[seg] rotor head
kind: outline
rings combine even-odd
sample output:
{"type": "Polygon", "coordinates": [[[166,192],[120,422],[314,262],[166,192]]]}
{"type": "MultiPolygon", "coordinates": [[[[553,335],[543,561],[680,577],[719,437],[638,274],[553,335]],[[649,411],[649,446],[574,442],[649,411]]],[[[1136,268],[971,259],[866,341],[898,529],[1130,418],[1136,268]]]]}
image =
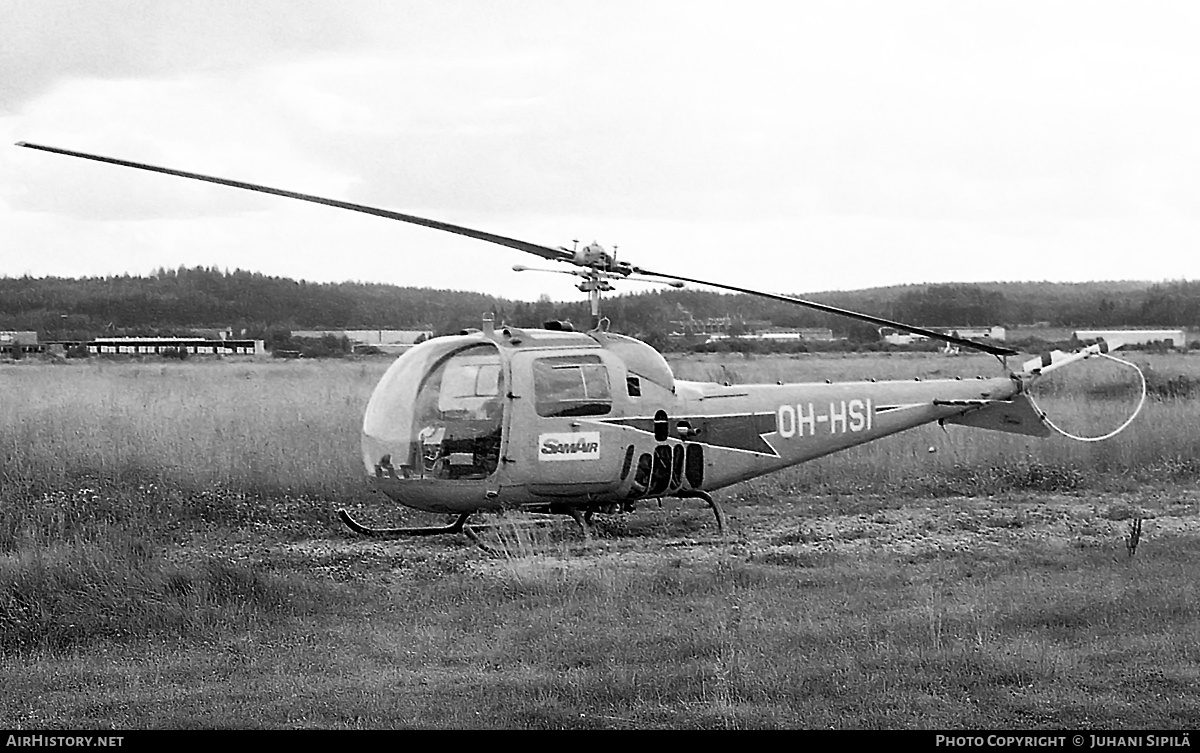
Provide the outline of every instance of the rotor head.
{"type": "Polygon", "coordinates": [[[630,264],[617,261],[615,250],[611,253],[598,243],[594,242],[572,251],[572,258],[568,260],[576,265],[604,272],[627,277],[633,270],[630,264]]]}

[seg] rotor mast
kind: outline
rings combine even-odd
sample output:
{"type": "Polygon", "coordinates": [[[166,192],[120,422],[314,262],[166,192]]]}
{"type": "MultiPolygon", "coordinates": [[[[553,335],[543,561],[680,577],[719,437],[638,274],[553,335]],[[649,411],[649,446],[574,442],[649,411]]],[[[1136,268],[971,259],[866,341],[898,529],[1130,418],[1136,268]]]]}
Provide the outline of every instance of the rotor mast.
{"type": "Polygon", "coordinates": [[[571,262],[581,268],[573,272],[584,279],[576,287],[588,295],[593,329],[600,329],[602,324],[601,303],[603,293],[614,290],[609,280],[616,277],[627,278],[633,269],[629,263],[622,264],[617,261],[615,245],[611,254],[595,241],[580,248],[576,239],[573,243],[571,262]]]}
{"type": "Polygon", "coordinates": [[[607,275],[599,270],[593,268],[580,273],[585,279],[576,286],[579,290],[588,294],[592,319],[592,325],[594,329],[600,329],[602,321],[601,310],[602,293],[614,290],[612,284],[606,279],[607,275]]]}

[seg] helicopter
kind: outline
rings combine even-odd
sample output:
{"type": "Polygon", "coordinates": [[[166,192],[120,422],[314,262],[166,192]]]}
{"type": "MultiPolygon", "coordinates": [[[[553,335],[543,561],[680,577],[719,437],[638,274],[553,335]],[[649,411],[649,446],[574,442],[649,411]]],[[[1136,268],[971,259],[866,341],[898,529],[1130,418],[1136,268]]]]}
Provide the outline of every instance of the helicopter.
{"type": "Polygon", "coordinates": [[[593,326],[584,332],[558,321],[527,329],[483,319],[481,329],[428,339],[400,355],[379,381],[365,409],[360,446],[365,471],[378,490],[401,506],[457,517],[447,526],[386,528],[367,526],[340,509],[339,518],[357,534],[393,538],[463,533],[485,548],[468,522],[473,514],[514,510],[571,515],[587,535],[593,514],[633,512],[640,502],[670,498],[703,500],[713,512],[720,535],[727,530],[727,518],[713,491],[933,422],[1045,438],[1056,428],[1031,398],[1030,386],[1055,369],[1120,348],[1120,341],[1100,341],[1074,352],[1054,351],[1024,363],[1020,371],[1008,371],[1006,359],[1019,351],[807,300],[647,269],[626,262],[596,243],[571,248],[546,246],[414,215],[243,182],[20,141],[17,146],[310,202],[414,224],[504,246],[567,266],[566,273],[581,278],[577,287],[589,296],[593,326]],[[771,299],[906,332],[994,355],[1007,373],[989,378],[730,385],[677,379],[663,355],[641,340],[612,331],[601,311],[601,295],[623,279],[692,284],[771,299]]]}

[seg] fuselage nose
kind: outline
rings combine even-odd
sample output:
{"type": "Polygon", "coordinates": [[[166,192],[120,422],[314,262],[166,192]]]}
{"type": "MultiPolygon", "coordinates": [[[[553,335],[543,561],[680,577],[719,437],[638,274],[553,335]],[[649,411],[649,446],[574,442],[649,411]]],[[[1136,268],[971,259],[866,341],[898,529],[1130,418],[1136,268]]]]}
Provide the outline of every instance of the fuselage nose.
{"type": "Polygon", "coordinates": [[[366,471],[385,494],[404,505],[432,511],[459,512],[486,506],[488,479],[497,472],[503,435],[505,366],[497,344],[476,334],[432,339],[417,346],[397,359],[377,385],[364,414],[362,434],[362,455],[366,471]]]}

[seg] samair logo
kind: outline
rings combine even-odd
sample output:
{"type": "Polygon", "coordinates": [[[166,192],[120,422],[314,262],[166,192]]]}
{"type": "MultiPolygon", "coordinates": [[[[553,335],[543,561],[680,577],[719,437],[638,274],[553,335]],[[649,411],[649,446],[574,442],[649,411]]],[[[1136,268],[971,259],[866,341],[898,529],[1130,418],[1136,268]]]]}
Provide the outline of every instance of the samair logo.
{"type": "Polygon", "coordinates": [[[577,433],[551,433],[541,434],[539,438],[539,461],[598,460],[600,456],[600,432],[579,432],[577,433]]]}

